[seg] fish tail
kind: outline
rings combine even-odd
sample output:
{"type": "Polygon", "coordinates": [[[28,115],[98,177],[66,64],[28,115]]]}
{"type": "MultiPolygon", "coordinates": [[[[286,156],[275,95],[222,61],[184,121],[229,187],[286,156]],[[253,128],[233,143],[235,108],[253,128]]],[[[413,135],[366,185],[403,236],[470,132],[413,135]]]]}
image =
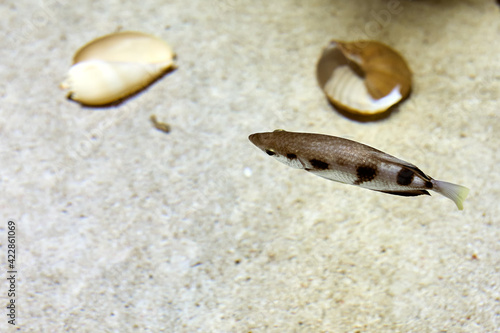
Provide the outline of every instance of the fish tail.
{"type": "Polygon", "coordinates": [[[469,189],[463,186],[442,181],[436,180],[432,180],[433,186],[433,190],[450,199],[455,203],[459,210],[463,210],[463,202],[466,198],[469,192],[469,189]]]}

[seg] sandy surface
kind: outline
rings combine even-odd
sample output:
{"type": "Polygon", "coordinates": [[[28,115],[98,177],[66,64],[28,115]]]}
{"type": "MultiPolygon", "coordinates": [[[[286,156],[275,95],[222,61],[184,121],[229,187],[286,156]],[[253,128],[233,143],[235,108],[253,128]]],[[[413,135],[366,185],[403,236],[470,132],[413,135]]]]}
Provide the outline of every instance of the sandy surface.
{"type": "MultiPolygon", "coordinates": [[[[7,220],[17,224],[17,328],[26,332],[491,332],[500,330],[500,172],[500,56],[500,11],[494,0],[434,1],[284,1],[144,1],[140,2],[90,1],[78,5],[65,0],[36,2],[23,0],[1,4],[0,122],[1,148],[0,186],[0,226],[2,269],[7,275],[7,220]],[[472,190],[461,213],[450,200],[440,196],[409,198],[392,196],[332,182],[281,165],[251,145],[247,135],[277,128],[342,136],[363,142],[411,162],[435,178],[466,185],[472,190]],[[88,40],[120,29],[149,32],[169,42],[178,54],[178,69],[116,108],[90,109],[68,100],[58,87],[68,69],[74,52],[88,40]],[[315,79],[315,64],[324,46],[331,40],[375,39],[391,45],[405,56],[415,75],[412,96],[385,120],[365,124],[344,118],[328,104],[315,79]],[[154,129],[148,119],[152,113],[173,127],[169,135],[154,129]]],[[[3,308],[0,331],[15,330],[8,322],[3,308]]],[[[1,299],[8,303],[6,279],[0,286],[1,299]]]]}

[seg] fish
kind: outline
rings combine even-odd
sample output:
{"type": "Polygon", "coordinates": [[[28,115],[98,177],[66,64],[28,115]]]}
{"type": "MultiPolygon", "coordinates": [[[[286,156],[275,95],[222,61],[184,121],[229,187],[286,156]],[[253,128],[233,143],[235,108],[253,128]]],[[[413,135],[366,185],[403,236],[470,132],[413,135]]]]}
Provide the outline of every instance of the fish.
{"type": "Polygon", "coordinates": [[[429,190],[436,192],[452,200],[459,210],[463,210],[463,203],[470,191],[467,187],[434,179],[423,172],[416,166],[379,150],[364,144],[344,138],[322,134],[291,132],[283,130],[276,130],[272,132],[257,133],[249,135],[249,140],[268,155],[293,168],[302,169],[321,177],[331,180],[393,195],[406,196],[430,195],[429,190]]]}

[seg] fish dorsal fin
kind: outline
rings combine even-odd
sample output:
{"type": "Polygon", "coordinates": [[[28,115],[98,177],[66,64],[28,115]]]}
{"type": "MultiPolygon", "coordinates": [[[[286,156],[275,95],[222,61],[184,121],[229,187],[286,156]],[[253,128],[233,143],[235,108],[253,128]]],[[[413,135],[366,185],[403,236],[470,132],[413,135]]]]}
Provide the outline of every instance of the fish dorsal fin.
{"type": "Polygon", "coordinates": [[[431,181],[433,179],[427,175],[416,166],[410,163],[390,155],[377,150],[376,149],[373,153],[374,155],[379,161],[399,165],[400,167],[409,169],[413,171],[417,175],[421,178],[427,181],[431,181]]]}

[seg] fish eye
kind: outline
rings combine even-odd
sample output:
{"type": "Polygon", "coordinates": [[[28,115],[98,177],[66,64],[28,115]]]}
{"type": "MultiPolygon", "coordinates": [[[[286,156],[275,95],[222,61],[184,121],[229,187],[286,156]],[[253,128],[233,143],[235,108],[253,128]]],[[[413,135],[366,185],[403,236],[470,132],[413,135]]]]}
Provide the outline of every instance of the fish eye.
{"type": "Polygon", "coordinates": [[[272,156],[276,154],[275,152],[270,149],[266,149],[265,151],[267,155],[268,154],[270,156],[272,156]]]}

